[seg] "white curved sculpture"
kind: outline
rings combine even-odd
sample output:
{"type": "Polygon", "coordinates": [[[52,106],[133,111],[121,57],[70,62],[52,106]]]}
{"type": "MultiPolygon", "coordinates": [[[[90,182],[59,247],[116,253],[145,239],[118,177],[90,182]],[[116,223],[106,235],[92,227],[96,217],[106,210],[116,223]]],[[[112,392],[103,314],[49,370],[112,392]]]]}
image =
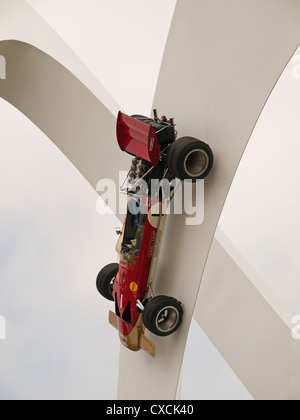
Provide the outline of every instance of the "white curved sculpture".
{"type": "MultiPolygon", "coordinates": [[[[183,358],[186,339],[200,284],[216,227],[234,174],[253,129],[265,103],[281,73],[298,46],[300,41],[299,13],[300,5],[292,1],[280,1],[275,4],[270,0],[264,2],[231,0],[226,2],[215,0],[178,0],[158,84],[154,105],[168,115],[175,115],[180,135],[191,135],[206,141],[213,149],[216,158],[215,169],[205,183],[205,220],[202,226],[189,228],[185,226],[183,217],[173,216],[168,219],[157,283],[159,294],[166,292],[175,296],[185,303],[185,321],[179,335],[157,343],[158,357],[154,364],[148,361],[143,354],[135,357],[121,349],[120,398],[141,398],[144,392],[124,380],[130,375],[133,384],[137,384],[140,377],[146,378],[149,385],[148,398],[174,398],[180,371],[178,360],[183,358]],[[163,396],[159,384],[162,379],[165,384],[168,377],[163,396]]],[[[231,313],[232,317],[240,315],[231,313]]]]}
{"type": "MultiPolygon", "coordinates": [[[[133,354],[121,349],[119,397],[128,399],[151,398],[175,399],[186,340],[203,272],[223,204],[241,156],[264,104],[285,65],[299,44],[300,32],[298,21],[300,6],[291,0],[278,1],[275,6],[273,0],[266,0],[263,4],[257,0],[230,0],[225,3],[218,0],[179,0],[177,6],[158,84],[155,105],[161,112],[176,118],[180,134],[199,137],[210,144],[216,156],[215,170],[207,180],[205,190],[205,223],[199,227],[185,227],[183,216],[171,216],[168,223],[157,284],[157,292],[175,296],[185,304],[185,321],[179,333],[164,340],[151,337],[156,344],[158,356],[154,361],[144,353],[133,354]],[[138,387],[141,377],[148,386],[138,387]]],[[[42,51],[47,52],[66,66],[87,85],[103,92],[68,49],[22,1],[9,2],[2,0],[6,14],[1,14],[0,39],[18,39],[25,42],[5,41],[0,42],[0,54],[7,58],[9,77],[0,87],[0,95],[17,107],[43,130],[77,167],[94,188],[101,177],[116,179],[115,169],[126,168],[128,160],[116,147],[114,139],[115,121],[110,111],[69,71],[42,51]],[[27,28],[30,23],[39,24],[44,38],[35,35],[27,28]],[[43,51],[24,43],[30,43],[43,51]]],[[[107,97],[102,102],[115,113],[116,108],[107,97]]],[[[208,330],[216,328],[215,324],[210,324],[208,330]]],[[[279,337],[281,331],[273,333],[279,337]]]]}

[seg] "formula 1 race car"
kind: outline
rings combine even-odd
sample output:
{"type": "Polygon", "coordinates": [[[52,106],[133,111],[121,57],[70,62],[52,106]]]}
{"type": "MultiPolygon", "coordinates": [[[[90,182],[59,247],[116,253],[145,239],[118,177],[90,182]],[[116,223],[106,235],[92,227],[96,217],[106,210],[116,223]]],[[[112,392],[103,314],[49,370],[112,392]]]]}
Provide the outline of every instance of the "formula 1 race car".
{"type": "Polygon", "coordinates": [[[116,230],[119,237],[116,249],[119,255],[119,264],[113,263],[106,266],[100,271],[96,282],[99,293],[107,299],[115,302],[115,312],[109,312],[109,322],[118,330],[121,343],[130,350],[135,351],[143,349],[155,357],[155,346],[145,335],[145,328],[157,336],[167,336],[175,332],[183,322],[183,304],[173,297],[163,296],[154,296],[153,287],[166,218],[164,207],[166,198],[162,193],[159,181],[157,190],[150,189],[153,180],[172,180],[176,177],[182,180],[193,180],[204,179],[213,167],[213,154],[209,146],[200,140],[190,137],[177,138],[174,120],[163,117],[159,119],[154,109],[154,119],[138,115],[129,116],[119,112],[117,123],[117,138],[120,148],[133,156],[132,164],[127,179],[129,187],[125,189],[128,196],[128,209],[126,218],[122,229],[116,230]],[[150,188],[140,188],[141,180],[150,188]]]}

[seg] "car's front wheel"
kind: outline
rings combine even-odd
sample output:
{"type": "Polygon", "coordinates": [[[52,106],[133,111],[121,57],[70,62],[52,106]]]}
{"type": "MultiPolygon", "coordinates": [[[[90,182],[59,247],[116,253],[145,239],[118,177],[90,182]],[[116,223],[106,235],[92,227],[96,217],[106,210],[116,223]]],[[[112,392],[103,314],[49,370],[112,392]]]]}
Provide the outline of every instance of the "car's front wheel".
{"type": "Polygon", "coordinates": [[[170,145],[168,152],[167,161],[168,169],[172,175],[182,180],[197,180],[206,178],[213,166],[213,153],[210,147],[205,143],[192,137],[182,137],[170,145]]]}
{"type": "Polygon", "coordinates": [[[166,296],[159,296],[151,299],[146,305],[143,312],[143,322],[146,328],[151,332],[156,335],[161,336],[166,336],[170,335],[176,331],[182,323],[183,315],[183,309],[181,303],[174,298],[166,296]]]}
{"type": "Polygon", "coordinates": [[[111,263],[113,264],[109,264],[103,268],[97,276],[96,285],[98,291],[102,296],[108,300],[113,301],[114,299],[112,295],[114,286],[114,284],[117,274],[119,270],[119,264],[115,263],[111,263]]]}

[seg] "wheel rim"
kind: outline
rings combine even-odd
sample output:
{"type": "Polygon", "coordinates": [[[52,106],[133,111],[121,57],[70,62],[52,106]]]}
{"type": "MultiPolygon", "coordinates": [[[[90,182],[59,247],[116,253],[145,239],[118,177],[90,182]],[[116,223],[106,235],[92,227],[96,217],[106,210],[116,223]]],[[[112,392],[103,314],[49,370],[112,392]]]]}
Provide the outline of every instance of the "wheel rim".
{"type": "Polygon", "coordinates": [[[178,324],[180,317],[178,309],[172,306],[167,306],[169,307],[164,307],[158,314],[156,318],[156,328],[160,331],[164,333],[172,331],[178,324]]]}
{"type": "Polygon", "coordinates": [[[199,177],[205,173],[209,166],[209,157],[207,153],[202,149],[198,149],[191,151],[186,157],[184,163],[184,167],[185,171],[190,177],[195,178],[199,177]]]}

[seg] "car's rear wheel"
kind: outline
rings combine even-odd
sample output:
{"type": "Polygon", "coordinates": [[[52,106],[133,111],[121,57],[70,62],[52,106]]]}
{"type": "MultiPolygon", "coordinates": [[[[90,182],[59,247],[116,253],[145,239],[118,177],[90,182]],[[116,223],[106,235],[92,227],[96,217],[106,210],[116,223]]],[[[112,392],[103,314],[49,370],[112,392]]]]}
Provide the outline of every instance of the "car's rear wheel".
{"type": "Polygon", "coordinates": [[[98,291],[102,296],[108,300],[113,301],[114,299],[112,295],[114,286],[114,284],[117,274],[119,270],[119,264],[115,263],[111,263],[104,267],[97,276],[96,285],[98,291]]]}
{"type": "Polygon", "coordinates": [[[212,168],[214,159],[212,149],[205,143],[192,137],[182,137],[171,144],[168,151],[167,162],[168,168],[172,175],[182,180],[193,180],[204,179],[208,175],[212,168]]]}
{"type": "Polygon", "coordinates": [[[147,303],[143,312],[143,322],[146,328],[151,332],[156,335],[161,336],[166,336],[170,335],[176,331],[182,323],[183,315],[183,309],[181,303],[174,298],[166,296],[159,296],[153,298],[147,303]]]}

